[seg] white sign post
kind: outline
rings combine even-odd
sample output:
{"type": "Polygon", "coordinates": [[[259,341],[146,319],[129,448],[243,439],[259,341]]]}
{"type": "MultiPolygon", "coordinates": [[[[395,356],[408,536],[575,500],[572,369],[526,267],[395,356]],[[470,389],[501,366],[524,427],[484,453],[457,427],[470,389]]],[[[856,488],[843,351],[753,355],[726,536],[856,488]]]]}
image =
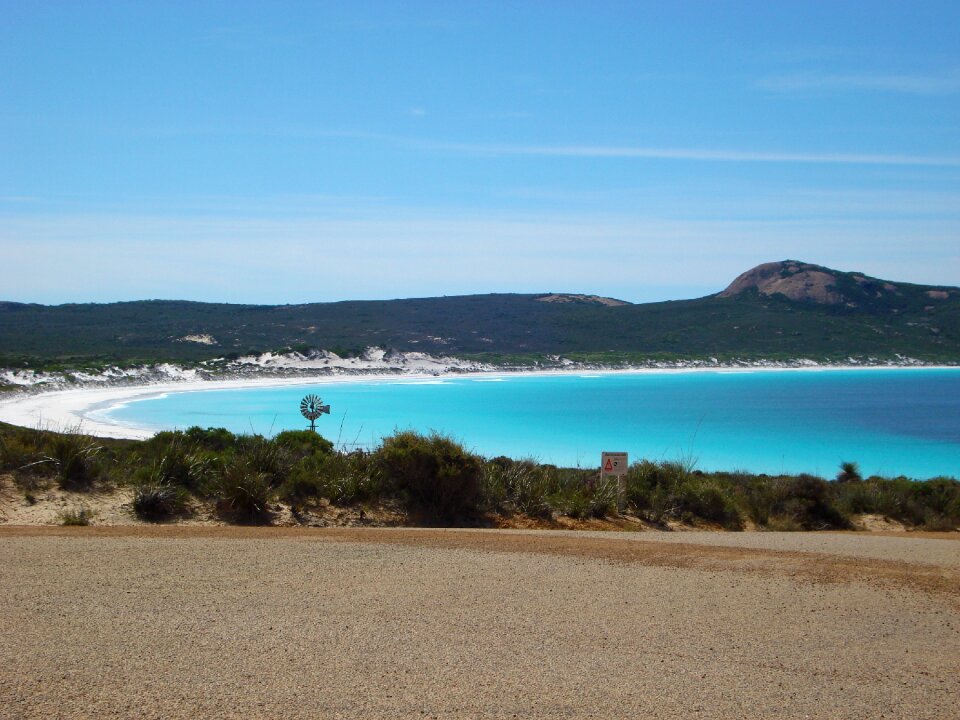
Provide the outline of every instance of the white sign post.
{"type": "Polygon", "coordinates": [[[617,478],[617,508],[619,513],[623,513],[625,509],[625,477],[628,466],[628,453],[624,452],[602,452],[601,459],[601,480],[606,478],[612,476],[617,478]]]}

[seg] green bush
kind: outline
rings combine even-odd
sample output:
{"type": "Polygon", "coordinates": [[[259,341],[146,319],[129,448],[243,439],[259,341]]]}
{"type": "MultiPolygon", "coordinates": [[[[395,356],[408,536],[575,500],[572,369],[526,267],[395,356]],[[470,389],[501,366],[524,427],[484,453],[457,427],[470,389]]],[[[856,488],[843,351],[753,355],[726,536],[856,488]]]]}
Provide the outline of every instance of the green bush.
{"type": "Polygon", "coordinates": [[[233,520],[243,523],[256,523],[265,522],[269,517],[269,508],[268,504],[272,494],[272,488],[267,478],[242,459],[235,459],[224,467],[214,482],[212,493],[217,500],[220,512],[233,520]]]}
{"type": "Polygon", "coordinates": [[[324,488],[319,474],[303,466],[297,466],[280,486],[277,492],[278,498],[292,507],[297,508],[301,507],[308,502],[323,496],[324,488]]]}
{"type": "Polygon", "coordinates": [[[691,523],[698,519],[718,523],[729,529],[742,529],[742,521],[738,512],[731,499],[716,486],[710,482],[691,478],[667,485],[659,485],[652,494],[650,518],[656,522],[662,522],[668,519],[691,523]]]}
{"type": "Polygon", "coordinates": [[[194,491],[198,491],[210,477],[213,461],[202,453],[201,449],[187,438],[185,434],[178,432],[163,432],[148,441],[148,454],[154,457],[150,466],[139,470],[137,476],[141,482],[155,485],[170,484],[194,491]]]}
{"type": "Polygon", "coordinates": [[[804,529],[839,529],[851,527],[849,519],[833,502],[829,484],[823,479],[807,474],[778,479],[775,486],[775,497],[774,514],[791,521],[804,529]]]}
{"type": "Polygon", "coordinates": [[[549,517],[551,513],[550,496],[556,486],[550,468],[528,459],[516,461],[505,457],[498,457],[484,464],[481,479],[481,503],[484,508],[491,511],[518,511],[534,517],[549,517]]]}
{"type": "Polygon", "coordinates": [[[10,434],[0,436],[0,470],[11,471],[27,471],[34,468],[34,463],[42,459],[40,448],[22,436],[10,434]]]}
{"type": "Polygon", "coordinates": [[[309,430],[288,430],[278,434],[273,438],[273,442],[290,453],[293,457],[300,459],[317,455],[327,455],[333,453],[333,444],[316,432],[309,430]]]}
{"type": "Polygon", "coordinates": [[[349,504],[360,501],[376,499],[382,495],[384,489],[381,466],[373,461],[371,455],[362,451],[348,453],[335,453],[325,457],[320,467],[322,484],[324,495],[333,502],[339,504],[349,504]]]}
{"type": "Polygon", "coordinates": [[[699,519],[720,524],[729,529],[742,529],[743,522],[733,498],[733,484],[718,477],[711,477],[699,472],[693,472],[688,463],[674,462],[655,463],[642,461],[631,466],[625,476],[627,505],[656,524],[670,520],[677,520],[688,523],[699,519]]]}
{"type": "Polygon", "coordinates": [[[259,435],[250,435],[248,436],[239,436],[237,444],[237,453],[247,464],[257,472],[263,475],[272,486],[277,486],[282,483],[293,466],[294,462],[288,450],[284,447],[259,435]]]}
{"type": "Polygon", "coordinates": [[[616,512],[617,494],[617,480],[612,478],[606,478],[602,480],[592,477],[585,481],[583,478],[573,477],[562,483],[560,487],[553,497],[552,502],[561,512],[576,519],[601,518],[616,512]]]}
{"type": "Polygon", "coordinates": [[[194,444],[199,447],[212,452],[221,453],[235,447],[238,440],[237,436],[224,428],[208,428],[204,429],[196,426],[187,429],[184,434],[187,439],[194,444]]]}
{"type": "Polygon", "coordinates": [[[363,452],[347,453],[333,453],[306,457],[293,468],[279,489],[279,497],[292,505],[298,506],[312,499],[325,497],[335,504],[349,504],[381,497],[383,489],[378,470],[368,454],[363,452]]]}
{"type": "Polygon", "coordinates": [[[660,506],[656,512],[654,506],[655,494],[658,505],[663,505],[668,492],[662,488],[668,488],[677,483],[686,473],[686,468],[679,463],[667,462],[659,464],[647,460],[643,460],[630,466],[625,477],[625,485],[626,499],[628,507],[639,513],[650,512],[661,514],[667,509],[660,506]]]}
{"type": "Polygon", "coordinates": [[[840,470],[836,478],[837,482],[859,482],[863,479],[860,472],[858,463],[846,461],[841,463],[840,470]]]}
{"type": "Polygon", "coordinates": [[[62,525],[67,526],[88,526],[93,515],[91,511],[85,508],[65,510],[59,514],[59,518],[62,525]]]}
{"type": "Polygon", "coordinates": [[[467,452],[458,444],[448,438],[435,434],[426,437],[413,432],[402,432],[385,439],[375,455],[375,464],[391,488],[408,499],[413,506],[434,520],[450,520],[475,513],[479,506],[482,465],[479,458],[467,452]]]}
{"type": "Polygon", "coordinates": [[[743,525],[743,519],[747,518],[757,525],[762,526],[767,524],[774,505],[773,494],[770,490],[770,480],[766,475],[756,476],[741,470],[730,472],[714,473],[706,477],[714,482],[728,499],[740,518],[740,530],[743,525]]]}
{"type": "Polygon", "coordinates": [[[931,479],[926,481],[913,483],[912,488],[913,498],[936,515],[949,516],[953,513],[960,498],[960,484],[955,480],[940,477],[931,479]]]}
{"type": "MultiPolygon", "coordinates": [[[[936,478],[925,481],[913,481],[903,477],[892,479],[871,478],[863,484],[869,491],[873,500],[864,512],[874,512],[910,525],[932,529],[953,529],[960,526],[960,482],[950,478],[936,478]]],[[[837,487],[844,501],[849,502],[849,489],[837,487]]]]}
{"type": "Polygon", "coordinates": [[[687,515],[718,523],[728,529],[742,529],[743,524],[738,511],[733,502],[731,497],[712,481],[698,478],[687,482],[682,485],[677,496],[680,501],[680,511],[683,516],[687,515]]]}
{"type": "Polygon", "coordinates": [[[43,461],[53,467],[59,486],[64,489],[86,490],[95,482],[101,471],[96,459],[103,448],[93,438],[76,433],[51,434],[46,446],[43,461]]]}
{"type": "Polygon", "coordinates": [[[494,512],[499,512],[509,509],[506,507],[508,496],[508,482],[506,476],[507,470],[514,461],[505,457],[498,457],[484,463],[480,483],[480,505],[483,510],[494,512]]]}
{"type": "Polygon", "coordinates": [[[864,482],[845,482],[835,484],[832,489],[837,508],[846,515],[872,514],[880,512],[882,489],[884,481],[878,478],[871,478],[864,482]]]}
{"type": "Polygon", "coordinates": [[[160,521],[181,514],[185,511],[187,497],[184,489],[167,483],[150,483],[137,486],[134,491],[132,506],[135,513],[139,518],[150,521],[160,521]]]}

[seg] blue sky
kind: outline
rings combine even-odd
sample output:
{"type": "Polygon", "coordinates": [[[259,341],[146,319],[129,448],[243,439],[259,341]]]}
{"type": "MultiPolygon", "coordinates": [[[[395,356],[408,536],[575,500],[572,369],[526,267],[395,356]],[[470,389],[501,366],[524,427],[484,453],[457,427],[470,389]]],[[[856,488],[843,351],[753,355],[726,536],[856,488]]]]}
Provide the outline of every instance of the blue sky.
{"type": "Polygon", "coordinates": [[[0,299],[50,303],[157,298],[276,303],[496,292],[590,292],[643,301],[699,296],[720,290],[738,273],[763,261],[794,258],[902,281],[960,285],[960,2],[320,2],[0,2],[0,299]]]}

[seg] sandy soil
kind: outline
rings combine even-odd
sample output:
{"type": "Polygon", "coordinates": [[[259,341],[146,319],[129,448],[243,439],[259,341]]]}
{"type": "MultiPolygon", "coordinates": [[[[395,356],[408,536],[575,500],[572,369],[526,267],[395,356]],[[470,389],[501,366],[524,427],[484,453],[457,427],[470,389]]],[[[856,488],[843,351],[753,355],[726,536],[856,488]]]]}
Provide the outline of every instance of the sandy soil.
{"type": "Polygon", "coordinates": [[[0,527],[0,718],[140,717],[144,718],[599,717],[955,718],[960,697],[960,539],[865,534],[575,533],[508,531],[174,527],[0,527]]]}

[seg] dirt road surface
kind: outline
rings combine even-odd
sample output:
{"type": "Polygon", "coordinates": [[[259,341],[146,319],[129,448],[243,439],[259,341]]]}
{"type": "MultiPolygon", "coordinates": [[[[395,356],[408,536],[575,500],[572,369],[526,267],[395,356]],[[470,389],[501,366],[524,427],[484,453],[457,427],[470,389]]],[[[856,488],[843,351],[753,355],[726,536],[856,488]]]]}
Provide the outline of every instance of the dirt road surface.
{"type": "Polygon", "coordinates": [[[686,533],[574,533],[448,530],[161,527],[0,527],[0,718],[627,718],[960,718],[960,539],[957,535],[888,537],[868,534],[686,533]]]}

